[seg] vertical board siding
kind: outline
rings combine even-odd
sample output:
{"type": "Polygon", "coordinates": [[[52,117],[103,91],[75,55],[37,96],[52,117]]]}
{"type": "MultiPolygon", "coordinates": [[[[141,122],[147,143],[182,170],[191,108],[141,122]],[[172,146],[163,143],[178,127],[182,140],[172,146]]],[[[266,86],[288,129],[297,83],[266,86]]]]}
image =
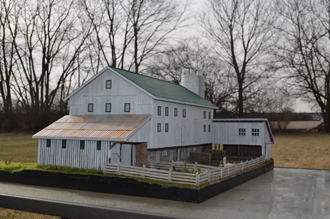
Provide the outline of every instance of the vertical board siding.
{"type": "Polygon", "coordinates": [[[97,150],[97,141],[85,141],[85,149],[81,150],[80,147],[80,140],[67,140],[66,148],[64,150],[62,147],[62,140],[51,139],[51,147],[47,148],[47,139],[38,139],[38,164],[43,165],[65,166],[84,169],[94,169],[103,170],[103,164],[108,161],[110,150],[109,151],[110,142],[104,141],[101,142],[101,150],[97,150]]]}
{"type": "Polygon", "coordinates": [[[70,98],[69,102],[70,108],[70,115],[93,115],[116,114],[152,114],[152,98],[128,82],[123,79],[119,76],[109,70],[107,70],[96,78],[74,95],[70,98]],[[124,103],[130,103],[131,107],[130,112],[124,112],[124,103]],[[105,84],[106,80],[112,80],[112,85],[111,89],[106,89],[105,84]],[[94,103],[94,108],[93,112],[88,112],[87,107],[88,103],[94,103]],[[111,103],[111,112],[105,112],[105,103],[111,103]]]}

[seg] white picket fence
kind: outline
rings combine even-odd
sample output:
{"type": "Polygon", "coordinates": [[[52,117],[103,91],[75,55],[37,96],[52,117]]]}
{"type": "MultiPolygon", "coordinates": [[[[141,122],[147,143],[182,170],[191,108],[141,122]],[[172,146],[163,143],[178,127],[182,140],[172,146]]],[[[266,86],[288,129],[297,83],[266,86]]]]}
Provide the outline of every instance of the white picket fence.
{"type": "Polygon", "coordinates": [[[201,184],[228,177],[242,172],[247,169],[252,169],[258,165],[265,162],[264,155],[255,159],[248,160],[237,164],[228,165],[224,167],[219,167],[204,165],[196,164],[186,164],[186,168],[191,171],[192,170],[197,170],[197,168],[201,168],[201,173],[188,173],[172,171],[174,166],[176,170],[184,170],[184,162],[153,162],[153,161],[149,164],[150,168],[144,167],[138,167],[119,164],[114,164],[104,163],[103,174],[111,174],[122,175],[141,178],[146,179],[150,179],[159,181],[163,181],[173,183],[177,183],[193,185],[199,186],[201,184]]]}

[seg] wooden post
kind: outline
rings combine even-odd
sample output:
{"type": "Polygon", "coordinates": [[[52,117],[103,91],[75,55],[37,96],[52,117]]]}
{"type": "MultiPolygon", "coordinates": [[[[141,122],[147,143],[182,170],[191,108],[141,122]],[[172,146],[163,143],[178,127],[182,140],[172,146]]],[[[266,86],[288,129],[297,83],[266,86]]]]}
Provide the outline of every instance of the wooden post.
{"type": "Polygon", "coordinates": [[[194,170],[197,171],[197,162],[195,162],[194,166],[194,170]]]}
{"type": "Polygon", "coordinates": [[[173,161],[172,159],[171,164],[170,170],[171,169],[172,171],[173,168],[173,164],[174,166],[173,161]]]}
{"type": "Polygon", "coordinates": [[[211,180],[211,170],[209,169],[207,170],[208,174],[208,182],[212,181],[211,180]]]}
{"type": "Polygon", "coordinates": [[[172,171],[172,167],[169,171],[168,176],[168,181],[171,182],[172,171]]]}
{"type": "Polygon", "coordinates": [[[220,174],[222,179],[223,177],[223,168],[220,168],[221,173],[220,174]]]}
{"type": "Polygon", "coordinates": [[[106,174],[106,163],[104,163],[103,166],[103,174],[106,174]]]}
{"type": "Polygon", "coordinates": [[[145,179],[144,172],[145,174],[145,164],[143,164],[142,173],[142,178],[145,179]]]}
{"type": "Polygon", "coordinates": [[[244,169],[244,164],[241,160],[242,168],[242,173],[244,169]]]}
{"type": "Polygon", "coordinates": [[[200,173],[196,172],[196,186],[199,186],[199,174],[200,173]]]}
{"type": "Polygon", "coordinates": [[[155,161],[151,160],[151,164],[150,168],[153,169],[154,169],[154,162],[155,161]]]}
{"type": "Polygon", "coordinates": [[[120,161],[117,165],[117,175],[119,175],[120,171],[120,161]]]}

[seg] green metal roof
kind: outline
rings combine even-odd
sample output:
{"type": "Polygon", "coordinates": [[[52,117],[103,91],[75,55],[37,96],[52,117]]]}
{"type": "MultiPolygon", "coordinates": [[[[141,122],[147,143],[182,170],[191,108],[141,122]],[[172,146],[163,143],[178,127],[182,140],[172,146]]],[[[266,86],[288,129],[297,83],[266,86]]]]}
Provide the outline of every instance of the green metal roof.
{"type": "Polygon", "coordinates": [[[135,73],[111,67],[110,68],[140,87],[149,93],[157,98],[161,98],[170,100],[174,100],[182,102],[200,105],[208,107],[217,108],[218,107],[196,94],[186,88],[182,86],[158,79],[135,73]]]}

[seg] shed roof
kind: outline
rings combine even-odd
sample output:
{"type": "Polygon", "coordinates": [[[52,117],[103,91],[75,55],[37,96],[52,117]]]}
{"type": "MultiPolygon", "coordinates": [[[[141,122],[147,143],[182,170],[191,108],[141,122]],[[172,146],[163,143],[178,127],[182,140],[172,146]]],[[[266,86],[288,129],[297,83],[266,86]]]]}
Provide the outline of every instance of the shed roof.
{"type": "Polygon", "coordinates": [[[87,115],[83,116],[65,116],[50,125],[32,136],[32,138],[43,139],[51,138],[60,139],[89,140],[103,140],[112,141],[125,142],[130,139],[130,137],[151,119],[151,115],[87,115]]]}
{"type": "Polygon", "coordinates": [[[230,122],[249,123],[264,123],[267,129],[269,136],[270,140],[271,138],[271,143],[274,143],[274,140],[272,132],[269,124],[268,119],[264,118],[230,118],[226,119],[213,119],[212,122],[221,122],[225,123],[226,122],[230,122]]]}
{"type": "Polygon", "coordinates": [[[139,74],[108,66],[91,78],[84,84],[67,96],[64,100],[68,99],[93,80],[99,75],[103,73],[105,70],[109,69],[123,78],[130,83],[134,85],[139,89],[145,92],[153,98],[159,100],[179,102],[185,104],[195,105],[200,106],[217,109],[218,107],[203,98],[186,88],[180,85],[172,83],[162,80],[139,74]]]}

